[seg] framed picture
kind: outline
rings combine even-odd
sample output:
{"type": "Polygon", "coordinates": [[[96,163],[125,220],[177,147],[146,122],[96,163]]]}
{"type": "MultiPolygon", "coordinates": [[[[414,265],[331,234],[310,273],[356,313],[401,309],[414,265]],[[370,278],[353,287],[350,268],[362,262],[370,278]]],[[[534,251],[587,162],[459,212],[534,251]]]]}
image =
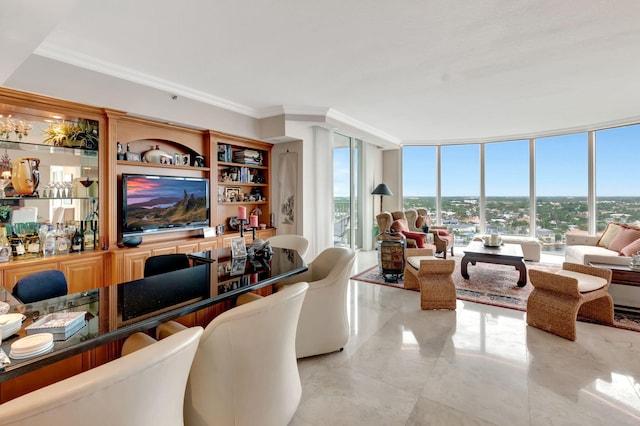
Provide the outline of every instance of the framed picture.
{"type": "Polygon", "coordinates": [[[159,158],[159,160],[160,164],[171,165],[173,164],[173,157],[169,155],[161,155],[159,158]]]}
{"type": "Polygon", "coordinates": [[[183,154],[182,156],[182,160],[181,165],[185,166],[189,166],[190,164],[190,155],[188,154],[183,154]]]}
{"type": "Polygon", "coordinates": [[[245,271],[246,263],[247,259],[244,257],[239,257],[241,258],[236,258],[232,259],[231,270],[230,275],[232,276],[243,275],[245,271]]]}
{"type": "Polygon", "coordinates": [[[126,151],[125,154],[125,160],[127,161],[140,162],[141,160],[141,158],[140,153],[128,151],[126,151]]]}
{"type": "Polygon", "coordinates": [[[241,187],[226,187],[225,190],[225,194],[224,192],[225,199],[230,200],[228,199],[234,200],[237,198],[241,191],[241,187]]]}
{"type": "Polygon", "coordinates": [[[245,257],[246,259],[247,253],[245,243],[245,238],[241,237],[231,239],[231,252],[232,258],[241,258],[245,257]]]}

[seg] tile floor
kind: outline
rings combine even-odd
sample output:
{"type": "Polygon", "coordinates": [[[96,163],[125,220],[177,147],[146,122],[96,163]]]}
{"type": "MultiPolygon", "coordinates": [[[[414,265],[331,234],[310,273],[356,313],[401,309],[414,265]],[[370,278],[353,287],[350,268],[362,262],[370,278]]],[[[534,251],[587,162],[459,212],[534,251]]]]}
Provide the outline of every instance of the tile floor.
{"type": "MultiPolygon", "coordinates": [[[[457,311],[420,311],[419,293],[351,280],[348,293],[350,314],[351,337],[343,352],[299,360],[303,389],[302,401],[290,425],[640,425],[640,333],[579,322],[577,341],[572,342],[525,325],[526,313],[458,300],[457,311]]],[[[376,264],[376,251],[359,253],[355,273],[376,264]]]]}

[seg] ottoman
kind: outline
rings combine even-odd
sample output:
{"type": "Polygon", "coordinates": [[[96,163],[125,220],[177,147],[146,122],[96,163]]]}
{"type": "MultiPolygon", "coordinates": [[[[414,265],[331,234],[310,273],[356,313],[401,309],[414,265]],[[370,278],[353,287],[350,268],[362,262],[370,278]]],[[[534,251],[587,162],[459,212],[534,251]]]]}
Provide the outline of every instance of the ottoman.
{"type": "Polygon", "coordinates": [[[408,282],[417,282],[420,288],[421,300],[421,309],[426,310],[443,309],[456,310],[456,291],[455,284],[452,278],[452,274],[455,268],[455,261],[435,258],[428,256],[413,256],[407,258],[407,266],[405,269],[405,287],[408,282]]]}

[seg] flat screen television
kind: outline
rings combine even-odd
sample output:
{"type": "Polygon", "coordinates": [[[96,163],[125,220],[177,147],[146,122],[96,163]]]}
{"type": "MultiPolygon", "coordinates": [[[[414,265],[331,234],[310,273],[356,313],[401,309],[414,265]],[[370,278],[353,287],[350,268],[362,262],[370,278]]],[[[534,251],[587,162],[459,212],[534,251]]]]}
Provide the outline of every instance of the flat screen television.
{"type": "Polygon", "coordinates": [[[210,226],[209,213],[210,204],[209,187],[209,179],[203,178],[133,174],[122,174],[122,236],[130,236],[173,231],[196,229],[210,226]]]}

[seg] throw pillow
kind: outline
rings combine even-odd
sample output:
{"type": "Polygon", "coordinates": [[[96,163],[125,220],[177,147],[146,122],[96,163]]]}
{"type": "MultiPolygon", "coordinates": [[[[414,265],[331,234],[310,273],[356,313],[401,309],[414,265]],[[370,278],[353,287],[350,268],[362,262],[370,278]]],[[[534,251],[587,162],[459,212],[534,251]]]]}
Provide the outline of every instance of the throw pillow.
{"type": "Polygon", "coordinates": [[[423,216],[418,216],[416,219],[415,227],[419,229],[422,228],[425,223],[425,220],[423,216]]]}
{"type": "Polygon", "coordinates": [[[638,238],[638,239],[632,242],[621,250],[620,251],[620,255],[630,257],[636,254],[640,251],[640,238],[638,238]]]}
{"type": "Polygon", "coordinates": [[[619,231],[609,245],[608,249],[619,252],[631,243],[640,238],[640,230],[629,228],[624,228],[619,231]]]}
{"type": "Polygon", "coordinates": [[[408,226],[406,220],[407,219],[396,219],[391,225],[391,230],[395,232],[399,232],[408,231],[408,226]]]}
{"type": "Polygon", "coordinates": [[[441,236],[447,236],[451,234],[451,231],[442,229],[438,229],[437,232],[438,235],[441,236]]]}
{"type": "Polygon", "coordinates": [[[408,238],[412,239],[416,241],[416,246],[419,248],[424,248],[425,246],[426,234],[417,232],[403,231],[402,230],[403,235],[408,238]]]}
{"type": "Polygon", "coordinates": [[[615,237],[623,228],[620,224],[614,222],[610,222],[601,236],[596,245],[602,247],[609,248],[610,243],[612,242],[615,237]]]}

